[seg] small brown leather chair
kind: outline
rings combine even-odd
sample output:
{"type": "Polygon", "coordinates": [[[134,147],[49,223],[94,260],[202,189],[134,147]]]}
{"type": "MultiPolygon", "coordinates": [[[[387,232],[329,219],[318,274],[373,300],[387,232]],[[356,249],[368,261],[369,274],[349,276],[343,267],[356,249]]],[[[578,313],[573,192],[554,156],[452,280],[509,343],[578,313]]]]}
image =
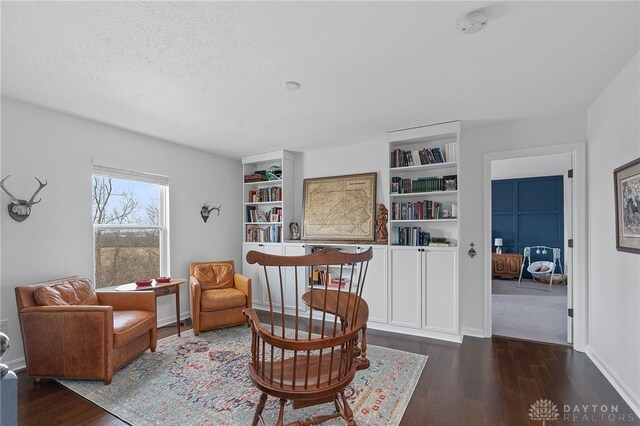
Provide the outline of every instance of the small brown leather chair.
{"type": "Polygon", "coordinates": [[[251,282],[249,278],[235,272],[233,260],[225,261],[203,262],[190,262],[190,279],[189,283],[191,316],[195,335],[199,335],[201,330],[220,328],[247,322],[243,314],[244,308],[252,308],[251,282]]]}
{"type": "Polygon", "coordinates": [[[15,288],[16,297],[28,375],[39,382],[41,378],[102,379],[106,385],[111,383],[113,373],[147,350],[155,351],[157,339],[156,316],[156,300],[154,292],[96,292],[88,279],[81,279],[76,276],[15,288]]]}

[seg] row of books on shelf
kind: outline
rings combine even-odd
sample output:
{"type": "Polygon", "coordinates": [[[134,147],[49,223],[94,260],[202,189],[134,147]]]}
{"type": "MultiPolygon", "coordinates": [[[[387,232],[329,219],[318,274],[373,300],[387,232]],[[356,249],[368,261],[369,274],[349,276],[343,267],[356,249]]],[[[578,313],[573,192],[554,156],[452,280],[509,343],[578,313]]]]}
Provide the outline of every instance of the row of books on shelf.
{"type": "Polygon", "coordinates": [[[429,232],[422,231],[421,227],[394,227],[392,235],[392,244],[402,246],[418,246],[441,247],[447,247],[451,246],[450,240],[440,237],[431,237],[429,232]]]}
{"type": "Polygon", "coordinates": [[[244,183],[250,183],[263,181],[267,181],[269,180],[266,174],[256,173],[252,173],[254,174],[250,174],[244,175],[244,183]]]}
{"type": "Polygon", "coordinates": [[[398,194],[443,191],[450,191],[457,190],[457,175],[447,175],[449,176],[437,177],[423,177],[415,179],[396,177],[391,177],[391,194],[398,194]]]}
{"type": "Polygon", "coordinates": [[[311,285],[315,286],[324,287],[335,289],[339,288],[343,290],[350,281],[350,278],[340,277],[332,277],[331,273],[324,270],[320,270],[314,269],[312,274],[311,281],[311,285]]]}
{"type": "Polygon", "coordinates": [[[414,150],[409,150],[396,149],[390,152],[390,168],[403,167],[442,163],[457,161],[457,142],[451,142],[442,147],[425,148],[414,150]]]}
{"type": "Polygon", "coordinates": [[[278,225],[272,225],[266,227],[248,226],[246,232],[246,242],[267,242],[278,243],[282,241],[282,227],[278,225]]]}
{"type": "Polygon", "coordinates": [[[422,231],[421,227],[394,227],[392,230],[392,238],[391,240],[393,245],[410,246],[424,246],[428,244],[430,240],[430,236],[429,232],[422,231]]]}
{"type": "Polygon", "coordinates": [[[267,211],[260,210],[253,206],[247,206],[247,222],[282,222],[282,208],[278,207],[274,207],[267,211]]]}
{"type": "Polygon", "coordinates": [[[419,220],[442,219],[457,218],[457,205],[452,203],[451,210],[443,210],[443,203],[427,200],[412,202],[391,202],[391,220],[419,220]]]}
{"type": "Polygon", "coordinates": [[[252,203],[263,202],[282,201],[282,187],[272,187],[270,188],[263,188],[255,190],[250,190],[248,194],[248,202],[252,203]]]}

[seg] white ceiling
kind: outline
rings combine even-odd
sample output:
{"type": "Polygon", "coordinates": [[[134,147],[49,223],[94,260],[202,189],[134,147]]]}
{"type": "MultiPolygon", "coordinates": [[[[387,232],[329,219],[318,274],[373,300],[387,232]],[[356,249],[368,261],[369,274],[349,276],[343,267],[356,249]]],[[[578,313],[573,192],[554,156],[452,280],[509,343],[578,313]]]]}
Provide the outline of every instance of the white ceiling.
{"type": "Polygon", "coordinates": [[[480,123],[554,114],[586,108],[639,49],[639,2],[157,2],[1,2],[2,22],[2,95],[7,96],[231,157],[279,149],[300,151],[382,139],[386,131],[456,119],[480,123]],[[459,34],[455,23],[466,13],[484,6],[491,20],[487,28],[474,36],[459,34]],[[294,93],[283,89],[283,81],[298,80],[303,87],[294,93]]]}

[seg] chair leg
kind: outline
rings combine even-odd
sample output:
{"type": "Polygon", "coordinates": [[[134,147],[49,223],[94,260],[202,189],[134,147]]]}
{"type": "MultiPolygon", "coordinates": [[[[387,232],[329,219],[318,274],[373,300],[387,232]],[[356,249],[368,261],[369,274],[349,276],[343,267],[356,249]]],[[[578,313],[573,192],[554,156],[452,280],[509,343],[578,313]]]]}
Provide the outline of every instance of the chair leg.
{"type": "Polygon", "coordinates": [[[252,426],[257,426],[259,420],[260,420],[262,412],[264,409],[266,403],[267,397],[268,397],[266,393],[262,393],[260,397],[259,402],[256,408],[256,409],[252,423],[252,426]]]}
{"type": "Polygon", "coordinates": [[[344,391],[341,391],[340,394],[342,401],[344,419],[346,420],[348,426],[357,426],[357,425],[354,419],[354,415],[348,403],[347,399],[344,394],[344,391]]]}
{"type": "Polygon", "coordinates": [[[361,350],[361,354],[360,356],[363,368],[368,368],[370,364],[370,362],[367,358],[367,344],[366,333],[367,329],[366,324],[362,327],[362,335],[361,350]]]}
{"type": "Polygon", "coordinates": [[[277,426],[283,426],[284,424],[284,408],[287,401],[286,399],[280,399],[280,406],[277,424],[277,426]]]}

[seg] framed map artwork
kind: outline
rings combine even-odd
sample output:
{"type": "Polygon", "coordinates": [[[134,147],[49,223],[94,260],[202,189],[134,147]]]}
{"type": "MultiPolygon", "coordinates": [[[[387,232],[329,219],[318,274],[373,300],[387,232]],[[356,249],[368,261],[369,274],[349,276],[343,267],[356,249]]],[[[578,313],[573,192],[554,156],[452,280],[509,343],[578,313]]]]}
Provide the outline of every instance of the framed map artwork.
{"type": "Polygon", "coordinates": [[[616,247],[618,251],[624,251],[636,253],[640,253],[640,158],[615,169],[614,174],[616,222],[616,247]]]}
{"type": "Polygon", "coordinates": [[[304,188],[302,239],[307,240],[346,241],[356,242],[363,241],[374,241],[377,172],[361,174],[305,179],[304,188]]]}

